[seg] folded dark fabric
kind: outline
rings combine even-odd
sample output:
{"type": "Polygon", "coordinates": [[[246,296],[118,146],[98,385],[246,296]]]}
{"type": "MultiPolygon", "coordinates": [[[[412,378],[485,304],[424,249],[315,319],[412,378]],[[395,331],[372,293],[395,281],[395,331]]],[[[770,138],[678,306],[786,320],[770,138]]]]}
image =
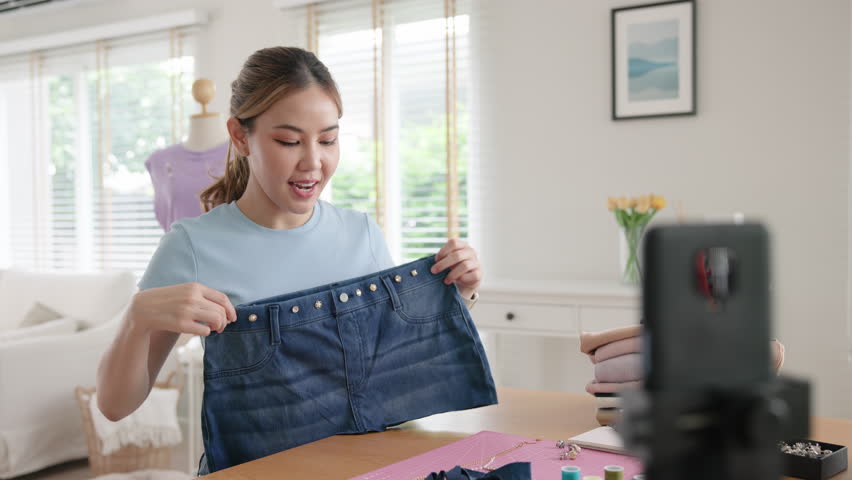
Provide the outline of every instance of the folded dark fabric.
{"type": "Polygon", "coordinates": [[[449,471],[433,472],[423,480],[531,480],[531,470],[529,462],[514,462],[489,472],[480,472],[463,468],[458,466],[449,471]]]}

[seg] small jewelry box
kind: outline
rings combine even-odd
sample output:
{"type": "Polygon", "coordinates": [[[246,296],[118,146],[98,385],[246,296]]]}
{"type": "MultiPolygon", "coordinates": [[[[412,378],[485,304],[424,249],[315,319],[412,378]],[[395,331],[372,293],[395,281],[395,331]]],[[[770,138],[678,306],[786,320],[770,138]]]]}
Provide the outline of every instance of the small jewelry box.
{"type": "Polygon", "coordinates": [[[783,460],[783,475],[809,480],[825,480],[847,469],[847,454],[848,450],[846,446],[808,440],[796,440],[788,444],[793,444],[799,442],[818,445],[823,450],[829,450],[833,453],[815,458],[782,452],[783,460]]]}

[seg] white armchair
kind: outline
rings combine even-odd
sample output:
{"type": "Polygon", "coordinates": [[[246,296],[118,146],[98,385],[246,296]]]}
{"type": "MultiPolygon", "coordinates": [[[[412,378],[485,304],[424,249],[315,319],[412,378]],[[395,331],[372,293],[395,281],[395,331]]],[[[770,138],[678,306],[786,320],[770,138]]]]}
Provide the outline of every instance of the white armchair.
{"type": "Polygon", "coordinates": [[[12,478],[69,460],[87,457],[85,436],[74,394],[75,386],[95,386],[97,366],[100,358],[116,333],[127,305],[137,289],[134,274],[127,272],[83,274],[55,274],[0,270],[0,334],[17,328],[28,312],[38,302],[63,316],[77,320],[83,329],[72,333],[28,337],[17,332],[13,340],[0,343],[0,479],[12,478]]]}

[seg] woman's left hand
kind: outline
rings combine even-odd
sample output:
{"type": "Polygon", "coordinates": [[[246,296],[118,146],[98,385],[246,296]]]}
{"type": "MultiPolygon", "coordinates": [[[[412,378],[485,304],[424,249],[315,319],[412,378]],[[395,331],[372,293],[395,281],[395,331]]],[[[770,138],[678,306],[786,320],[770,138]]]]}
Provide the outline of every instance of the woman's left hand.
{"type": "Polygon", "coordinates": [[[436,263],[431,269],[432,274],[436,274],[449,268],[451,270],[444,280],[444,284],[456,283],[462,297],[470,299],[478,289],[483,277],[482,270],[475,250],[463,241],[455,238],[449,240],[439,251],[436,255],[436,263]]]}

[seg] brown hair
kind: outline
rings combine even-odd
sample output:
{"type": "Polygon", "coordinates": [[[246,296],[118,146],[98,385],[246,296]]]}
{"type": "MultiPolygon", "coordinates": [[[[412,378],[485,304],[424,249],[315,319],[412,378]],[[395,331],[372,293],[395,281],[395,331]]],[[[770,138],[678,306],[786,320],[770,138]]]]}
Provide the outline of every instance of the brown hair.
{"type": "MultiPolygon", "coordinates": [[[[325,65],[311,52],[296,47],[272,47],[256,51],[246,61],[236,80],[231,85],[230,115],[236,118],[247,133],[252,131],[255,119],[283,97],[295,91],[317,85],[325,90],[336,104],[339,114],[342,115],[342,104],[340,94],[332,77],[325,65]]],[[[245,191],[250,173],[247,158],[241,155],[229,144],[225,172],[223,176],[201,193],[200,198],[204,211],[208,211],[218,205],[239,199],[245,191]]]]}

